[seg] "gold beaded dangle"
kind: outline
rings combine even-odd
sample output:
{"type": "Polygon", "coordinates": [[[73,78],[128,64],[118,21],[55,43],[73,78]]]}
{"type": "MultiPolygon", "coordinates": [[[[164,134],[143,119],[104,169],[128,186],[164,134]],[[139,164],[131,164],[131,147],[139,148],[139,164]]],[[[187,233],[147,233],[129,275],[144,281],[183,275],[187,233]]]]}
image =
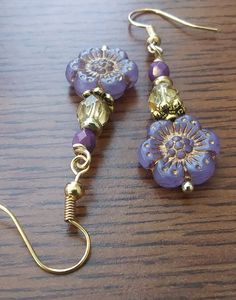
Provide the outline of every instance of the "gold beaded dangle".
{"type": "Polygon", "coordinates": [[[81,129],[75,134],[72,143],[75,156],[72,160],[70,165],[71,169],[75,176],[74,180],[66,185],[64,191],[65,195],[64,216],[64,221],[76,227],[84,235],[86,246],[84,254],[75,265],[67,268],[59,269],[49,267],[43,263],[36,253],[19,222],[13,213],[4,206],[0,204],[0,209],[10,216],[29,251],[37,265],[44,271],[54,274],[65,274],[73,272],[83,266],[87,259],[90,253],[91,245],[90,236],[86,230],[78,221],[76,215],[76,203],[84,194],[84,190],[81,181],[81,176],[89,170],[91,161],[91,154],[96,144],[96,136],[100,135],[104,126],[108,121],[111,114],[114,108],[114,99],[120,98],[128,88],[133,87],[138,78],[138,70],[137,66],[133,61],[129,60],[126,52],[118,48],[112,49],[105,46],[101,48],[90,48],[81,52],[76,59],[69,62],[66,69],[66,77],[70,84],[74,87],[75,91],[82,99],[78,106],[77,113],[77,118],[81,129]]]}
{"type": "Polygon", "coordinates": [[[213,174],[215,169],[215,159],[220,150],[219,139],[213,131],[202,128],[199,122],[195,117],[185,114],[186,110],[180,97],[178,90],[173,85],[173,81],[169,78],[170,73],[168,65],[163,60],[163,50],[160,46],[161,44],[161,39],[156,33],[153,26],[149,24],[143,24],[134,20],[141,14],[148,13],[153,13],[165,18],[193,28],[215,31],[218,29],[203,26],[199,26],[185,21],[163,11],[156,9],[145,8],[133,11],[129,14],[128,18],[131,24],[141,28],[145,28],[149,36],[147,40],[147,50],[154,56],[154,60],[151,64],[148,72],[149,78],[153,83],[153,87],[148,100],[148,103],[151,114],[156,121],[150,126],[147,139],[140,145],[138,155],[139,162],[142,167],[151,171],[156,182],[159,186],[167,188],[173,188],[181,186],[183,192],[189,192],[193,191],[195,185],[201,184],[208,180],[213,174]]]}

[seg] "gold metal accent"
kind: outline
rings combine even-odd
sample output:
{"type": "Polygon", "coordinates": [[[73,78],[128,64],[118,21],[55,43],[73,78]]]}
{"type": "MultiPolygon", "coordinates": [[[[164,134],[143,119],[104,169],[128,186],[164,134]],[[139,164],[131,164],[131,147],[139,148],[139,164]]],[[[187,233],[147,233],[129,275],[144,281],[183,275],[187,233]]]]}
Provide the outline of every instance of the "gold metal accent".
{"type": "Polygon", "coordinates": [[[73,146],[75,150],[76,154],[76,157],[73,158],[71,162],[71,168],[72,172],[76,175],[75,180],[76,181],[78,182],[81,176],[89,170],[91,161],[91,155],[84,145],[80,144],[74,144],[73,146]]]}
{"type": "Polygon", "coordinates": [[[67,184],[65,188],[65,196],[68,197],[73,197],[74,200],[78,200],[80,198],[84,195],[84,191],[82,186],[81,183],[80,183],[76,181],[72,181],[72,182],[67,184]]]}
{"type": "Polygon", "coordinates": [[[69,223],[76,227],[84,235],[86,244],[86,248],[84,253],[81,259],[74,265],[70,267],[66,268],[58,269],[49,267],[43,263],[36,253],[23,228],[16,217],[9,209],[4,206],[0,204],[0,210],[4,211],[13,221],[21,237],[29,251],[36,264],[43,270],[49,273],[60,275],[71,273],[79,269],[86,261],[90,253],[91,245],[90,236],[86,230],[77,220],[75,210],[76,212],[76,200],[83,195],[83,190],[79,181],[80,176],[88,170],[91,160],[91,156],[88,150],[81,144],[77,144],[79,151],[77,156],[72,160],[71,164],[71,168],[76,177],[74,181],[66,185],[65,190],[65,205],[64,220],[69,223]]]}
{"type": "Polygon", "coordinates": [[[114,101],[113,97],[109,94],[104,92],[100,87],[98,87],[94,88],[91,92],[90,90],[90,93],[101,98],[106,102],[109,107],[110,111],[113,112],[114,108],[114,101]]]}
{"type": "Polygon", "coordinates": [[[194,24],[174,16],[174,15],[170,14],[158,9],[146,8],[141,8],[143,9],[138,9],[130,12],[128,16],[128,18],[129,22],[133,25],[141,28],[145,28],[149,36],[147,40],[147,44],[148,44],[147,48],[150,53],[154,54],[155,58],[162,58],[163,51],[161,47],[160,48],[161,41],[160,37],[157,34],[153,25],[149,24],[145,24],[140,22],[135,21],[135,20],[139,15],[147,13],[152,13],[156,14],[169,21],[173,21],[192,28],[203,30],[214,31],[218,31],[218,29],[216,28],[203,26],[194,24]]]}
{"type": "Polygon", "coordinates": [[[158,86],[160,83],[165,83],[170,86],[174,85],[173,84],[173,82],[170,77],[166,76],[161,76],[157,77],[154,81],[154,85],[158,86]]]}
{"type": "Polygon", "coordinates": [[[159,36],[155,35],[153,36],[149,36],[147,40],[148,45],[149,44],[151,44],[155,45],[160,46],[161,42],[161,38],[159,36]]]}
{"type": "Polygon", "coordinates": [[[149,37],[158,36],[155,31],[155,29],[153,25],[149,24],[145,24],[140,22],[134,21],[135,18],[142,14],[149,13],[153,13],[158,15],[169,21],[174,21],[183,25],[196,29],[212,31],[218,31],[218,29],[217,28],[209,27],[198,25],[188,22],[173,15],[158,9],[146,8],[141,8],[143,9],[138,9],[130,12],[128,16],[128,18],[129,22],[133,25],[141,28],[145,28],[149,36],[149,37]]]}
{"type": "Polygon", "coordinates": [[[93,130],[98,134],[100,134],[104,125],[108,122],[110,114],[113,111],[114,107],[113,105],[114,101],[111,95],[106,93],[98,87],[94,89],[84,92],[83,97],[85,98],[80,103],[77,110],[77,118],[81,128],[89,128],[93,130]]]}
{"type": "Polygon", "coordinates": [[[172,82],[169,78],[165,76],[161,76],[155,81],[155,85],[152,90],[148,100],[151,113],[154,118],[158,120],[162,119],[169,120],[173,120],[185,113],[185,108],[181,99],[179,95],[178,90],[173,87],[172,82]]]}
{"type": "Polygon", "coordinates": [[[182,186],[182,191],[186,193],[190,193],[193,192],[194,188],[193,183],[192,185],[191,181],[187,181],[183,183],[182,186]]]}
{"type": "Polygon", "coordinates": [[[155,59],[162,59],[163,54],[163,50],[162,48],[158,46],[153,43],[149,43],[151,44],[148,44],[147,48],[148,52],[154,55],[155,57],[155,59]]]}

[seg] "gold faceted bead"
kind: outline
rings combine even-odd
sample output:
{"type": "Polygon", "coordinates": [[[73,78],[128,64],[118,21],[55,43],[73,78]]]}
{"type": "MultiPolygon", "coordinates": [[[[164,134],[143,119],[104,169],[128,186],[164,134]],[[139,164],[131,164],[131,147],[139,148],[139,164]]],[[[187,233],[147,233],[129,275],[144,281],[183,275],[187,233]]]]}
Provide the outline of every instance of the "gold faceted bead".
{"type": "Polygon", "coordinates": [[[165,76],[161,76],[161,77],[157,79],[148,100],[151,113],[155,119],[159,120],[162,119],[169,120],[173,120],[177,118],[185,113],[185,108],[177,90],[173,87],[172,82],[169,78],[165,76]]]}
{"type": "Polygon", "coordinates": [[[86,92],[85,96],[86,95],[85,99],[81,101],[78,107],[77,112],[77,118],[81,128],[89,128],[96,132],[98,134],[100,134],[102,130],[102,127],[108,122],[110,114],[113,109],[113,106],[112,97],[106,97],[106,94],[102,93],[101,95],[99,90],[92,90],[94,91],[86,92]],[[106,99],[110,100],[110,103],[106,102],[106,99]]]}
{"type": "Polygon", "coordinates": [[[83,189],[81,184],[79,182],[73,181],[69,183],[65,186],[65,196],[67,197],[71,196],[76,200],[80,198],[84,195],[84,189],[83,189]]]}

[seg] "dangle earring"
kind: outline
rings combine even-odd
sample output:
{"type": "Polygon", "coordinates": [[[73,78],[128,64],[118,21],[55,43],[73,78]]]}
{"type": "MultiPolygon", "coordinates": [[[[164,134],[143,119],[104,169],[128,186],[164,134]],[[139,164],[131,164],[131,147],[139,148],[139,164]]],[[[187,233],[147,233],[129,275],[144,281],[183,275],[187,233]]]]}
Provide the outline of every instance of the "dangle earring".
{"type": "Polygon", "coordinates": [[[169,76],[170,72],[168,66],[163,60],[163,51],[160,46],[161,42],[160,38],[156,33],[152,25],[141,23],[133,20],[138,16],[145,13],[154,13],[168,20],[174,21],[193,28],[212,31],[217,31],[217,29],[193,24],[178,18],[172,15],[157,9],[144,8],[133,11],[129,14],[128,18],[130,23],[138,27],[145,28],[149,36],[147,40],[147,48],[148,52],[154,55],[154,60],[149,69],[148,75],[154,86],[148,99],[149,108],[154,119],[157,120],[149,127],[147,140],[143,142],[139,149],[139,162],[143,168],[151,170],[154,178],[158,185],[167,188],[174,188],[182,185],[183,192],[189,192],[193,191],[195,185],[201,184],[208,180],[213,174],[215,169],[215,159],[220,150],[219,141],[218,137],[213,131],[206,129],[202,129],[199,121],[190,115],[185,114],[185,108],[181,99],[169,76]]]}
{"type": "Polygon", "coordinates": [[[66,185],[65,190],[65,204],[64,221],[74,226],[83,233],[86,243],[86,248],[83,256],[74,266],[63,269],[57,269],[49,267],[43,263],[36,253],[25,233],[21,225],[13,213],[7,208],[0,204],[0,209],[10,216],[36,264],[45,271],[54,274],[65,274],[70,273],[80,268],[86,261],[90,253],[91,244],[89,235],[85,228],[79,224],[76,215],[76,202],[84,195],[84,190],[81,184],[80,177],[90,169],[91,154],[96,144],[96,136],[100,135],[103,127],[108,121],[114,106],[114,99],[120,98],[128,88],[133,87],[138,78],[138,69],[136,64],[128,58],[127,53],[119,48],[111,49],[104,45],[102,48],[91,48],[83,51],[73,60],[68,63],[66,70],[66,77],[70,84],[74,87],[77,94],[83,98],[78,107],[77,112],[77,118],[80,125],[80,129],[75,135],[73,139],[72,144],[75,155],[70,164],[71,169],[75,176],[74,180],[66,185]]]}

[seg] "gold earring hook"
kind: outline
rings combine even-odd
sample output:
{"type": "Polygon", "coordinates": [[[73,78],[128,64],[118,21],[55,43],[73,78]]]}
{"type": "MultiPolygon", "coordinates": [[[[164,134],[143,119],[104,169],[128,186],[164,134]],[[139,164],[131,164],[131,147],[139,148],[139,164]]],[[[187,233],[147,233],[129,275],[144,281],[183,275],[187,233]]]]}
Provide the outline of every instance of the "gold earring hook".
{"type": "Polygon", "coordinates": [[[53,268],[49,267],[43,263],[36,253],[27,236],[22,226],[16,217],[9,209],[4,206],[0,204],[0,210],[4,211],[13,221],[21,237],[29,251],[36,264],[43,270],[49,273],[61,275],[71,273],[83,266],[87,259],[90,253],[91,247],[91,243],[89,234],[83,226],[78,223],[76,216],[76,201],[83,196],[83,190],[81,185],[79,179],[81,175],[89,170],[91,160],[91,156],[88,150],[81,144],[76,144],[74,149],[76,157],[72,159],[71,164],[71,169],[75,176],[75,180],[65,186],[65,207],[64,218],[65,222],[71,224],[77,228],[81,232],[82,232],[85,238],[86,244],[85,252],[79,261],[74,265],[70,267],[61,269],[53,268]]]}
{"type": "Polygon", "coordinates": [[[183,25],[193,28],[203,30],[214,31],[218,31],[218,29],[213,27],[209,27],[198,25],[188,22],[173,15],[165,12],[161,10],[157,9],[145,8],[141,8],[143,9],[138,9],[133,11],[129,13],[128,18],[129,22],[133,25],[138,27],[145,28],[150,37],[157,36],[154,26],[150,24],[146,24],[139,22],[133,20],[138,17],[140,15],[146,13],[153,13],[158,15],[168,20],[174,21],[183,25]]]}
{"type": "Polygon", "coordinates": [[[81,267],[84,264],[88,257],[90,252],[91,244],[89,235],[83,226],[82,226],[77,222],[74,220],[70,220],[69,223],[70,223],[80,230],[84,235],[86,240],[86,247],[84,255],[82,257],[77,264],[74,265],[74,266],[62,269],[58,269],[49,267],[43,263],[36,253],[21,225],[15,215],[8,209],[4,206],[0,204],[0,209],[3,211],[11,218],[15,225],[21,237],[29,251],[35,262],[41,269],[49,273],[61,275],[71,273],[75,271],[81,267]]]}

